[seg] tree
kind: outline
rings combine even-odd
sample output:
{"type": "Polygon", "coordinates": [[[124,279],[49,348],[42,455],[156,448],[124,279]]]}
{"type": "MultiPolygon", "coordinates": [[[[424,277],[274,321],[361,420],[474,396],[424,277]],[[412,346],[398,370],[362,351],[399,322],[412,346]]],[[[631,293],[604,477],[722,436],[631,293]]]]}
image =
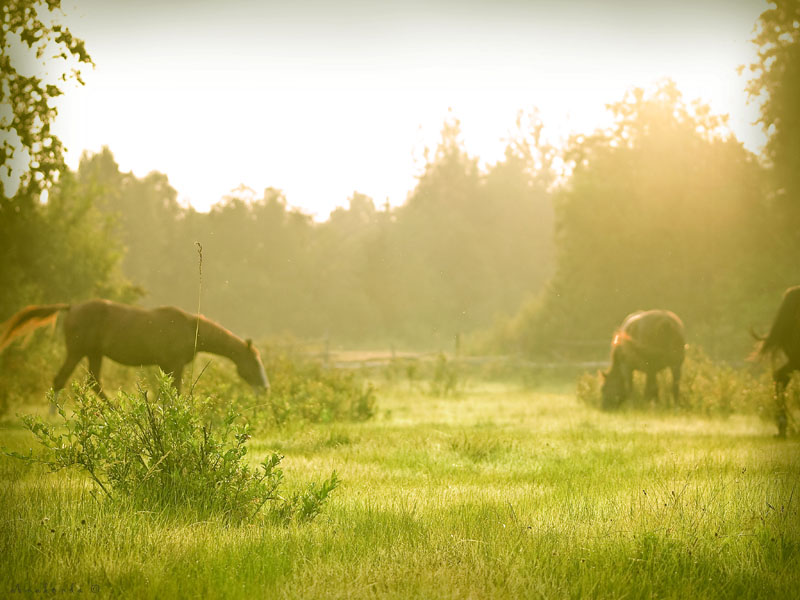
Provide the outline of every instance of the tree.
{"type": "Polygon", "coordinates": [[[394,241],[403,259],[399,278],[407,295],[400,320],[406,323],[404,330],[416,329],[437,336],[439,344],[449,344],[455,335],[489,325],[494,319],[515,310],[526,296],[539,291],[552,267],[552,206],[548,187],[552,180],[552,150],[541,140],[541,125],[535,122],[523,124],[520,116],[518,130],[509,142],[504,158],[484,172],[479,169],[477,160],[466,152],[460,137],[460,123],[453,118],[444,123],[440,143],[428,163],[406,205],[397,210],[394,241]]]}
{"type": "Polygon", "coordinates": [[[622,102],[610,106],[616,121],[611,129],[571,139],[566,155],[573,172],[556,196],[556,271],[538,309],[525,308],[516,326],[522,334],[521,345],[530,352],[607,351],[607,337],[629,312],[650,308],[671,308],[685,320],[694,342],[701,341],[708,349],[744,352],[750,341],[741,332],[741,322],[756,322],[753,289],[764,287],[760,270],[767,258],[759,253],[763,239],[762,173],[757,161],[729,131],[724,120],[700,103],[686,104],[673,82],[664,82],[652,95],[633,89],[622,102]],[[741,344],[737,347],[729,342],[735,337],[741,344]]]}
{"type": "Polygon", "coordinates": [[[490,268],[474,230],[482,215],[481,178],[476,159],[468,155],[463,147],[459,120],[451,119],[444,123],[439,144],[407,202],[397,213],[398,241],[402,249],[405,288],[414,298],[405,316],[409,327],[433,334],[439,343],[448,343],[456,333],[473,327],[477,309],[481,306],[486,272],[490,268]]]}
{"type": "MultiPolygon", "coordinates": [[[[0,29],[0,74],[0,105],[10,107],[0,118],[0,134],[2,141],[0,148],[0,199],[5,205],[12,196],[16,202],[33,202],[56,181],[65,167],[62,142],[51,132],[51,125],[58,112],[52,101],[63,93],[59,86],[73,78],[82,84],[79,69],[73,65],[93,64],[83,42],[73,36],[67,28],[55,22],[55,11],[60,9],[61,0],[5,0],[2,9],[2,25],[0,29]],[[50,57],[53,53],[65,63],[65,70],[55,77],[47,77],[42,74],[45,54],[50,57]]],[[[54,62],[46,62],[47,68],[55,68],[54,62]]]]}
{"type": "Polygon", "coordinates": [[[757,23],[757,33],[753,41],[759,47],[758,61],[748,66],[753,76],[746,88],[750,98],[761,102],[759,122],[769,137],[766,147],[766,153],[774,170],[778,195],[791,211],[793,217],[792,228],[800,225],[800,135],[800,4],[795,0],[770,0],[772,7],[761,14],[757,23]]]}
{"type": "Polygon", "coordinates": [[[498,308],[506,315],[516,310],[527,296],[540,291],[552,274],[554,250],[553,235],[553,210],[551,189],[555,178],[554,161],[557,155],[556,150],[542,139],[543,125],[535,111],[527,116],[522,112],[518,116],[515,131],[507,143],[504,158],[489,169],[484,181],[483,191],[486,216],[482,223],[481,237],[483,249],[492,256],[495,289],[503,289],[503,294],[495,300],[495,312],[498,308]]]}

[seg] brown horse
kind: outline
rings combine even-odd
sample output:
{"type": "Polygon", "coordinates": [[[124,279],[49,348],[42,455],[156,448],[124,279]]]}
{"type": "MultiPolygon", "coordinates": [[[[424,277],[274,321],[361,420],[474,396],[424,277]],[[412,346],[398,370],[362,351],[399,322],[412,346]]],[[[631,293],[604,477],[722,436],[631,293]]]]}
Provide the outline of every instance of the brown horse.
{"type": "Polygon", "coordinates": [[[104,300],[92,300],[75,305],[61,304],[25,307],[0,326],[0,351],[16,337],[34,329],[55,322],[60,312],[66,312],[63,324],[67,351],[66,359],[53,380],[53,388],[57,392],[63,388],[72,372],[83,357],[88,357],[93,389],[100,395],[104,395],[99,383],[102,360],[107,357],[121,364],[131,366],[156,365],[172,376],[175,387],[180,392],[182,371],[198,351],[224,356],[233,361],[241,378],[256,388],[268,390],[269,385],[259,353],[250,340],[244,341],[226,329],[204,317],[190,314],[176,307],[161,307],[149,310],[104,300]]]}
{"type": "Polygon", "coordinates": [[[764,337],[753,334],[759,341],[753,356],[758,357],[772,356],[782,351],[788,359],[786,363],[773,372],[777,407],[776,414],[776,421],[779,437],[786,437],[788,417],[784,392],[794,371],[800,370],[800,285],[786,289],[782,302],[768,334],[764,337]]]}
{"type": "Polygon", "coordinates": [[[615,407],[631,393],[633,385],[633,372],[637,370],[646,373],[645,397],[654,398],[657,394],[657,373],[668,367],[672,373],[672,391],[675,402],[679,401],[679,387],[682,365],[685,354],[685,336],[682,321],[673,313],[666,310],[638,311],[626,317],[621,326],[615,333],[612,344],[611,358],[612,362],[610,370],[603,374],[604,378],[602,389],[603,405],[605,409],[615,407]]]}

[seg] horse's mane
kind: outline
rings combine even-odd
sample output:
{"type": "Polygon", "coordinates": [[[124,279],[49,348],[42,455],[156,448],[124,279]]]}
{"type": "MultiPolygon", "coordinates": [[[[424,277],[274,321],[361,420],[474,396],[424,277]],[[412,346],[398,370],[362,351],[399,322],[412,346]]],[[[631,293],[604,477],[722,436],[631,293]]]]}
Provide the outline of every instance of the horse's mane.
{"type": "Polygon", "coordinates": [[[50,324],[55,324],[59,312],[69,308],[70,304],[56,304],[52,305],[40,306],[33,305],[24,308],[0,325],[0,352],[4,349],[15,339],[20,336],[27,334],[40,327],[50,324]]]}

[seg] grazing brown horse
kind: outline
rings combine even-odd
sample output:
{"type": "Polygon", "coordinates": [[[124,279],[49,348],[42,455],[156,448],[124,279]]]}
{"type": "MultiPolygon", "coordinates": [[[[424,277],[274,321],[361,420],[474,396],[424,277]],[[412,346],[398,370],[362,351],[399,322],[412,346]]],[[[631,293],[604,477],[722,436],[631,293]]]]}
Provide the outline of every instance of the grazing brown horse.
{"type": "Polygon", "coordinates": [[[773,372],[777,406],[776,415],[776,423],[778,427],[778,437],[786,437],[788,417],[784,392],[794,371],[800,370],[800,286],[795,286],[787,289],[784,294],[782,302],[768,334],[764,337],[753,334],[759,341],[753,356],[758,357],[773,356],[782,350],[788,361],[773,372]]]}
{"type": "Polygon", "coordinates": [[[645,397],[654,398],[657,394],[657,373],[668,367],[672,373],[672,391],[676,404],[679,399],[679,387],[682,365],[685,354],[685,336],[682,321],[673,313],[666,310],[638,311],[626,317],[621,326],[615,333],[612,344],[611,357],[612,363],[609,372],[603,373],[604,379],[602,388],[603,408],[614,408],[631,393],[633,385],[633,372],[637,370],[646,373],[645,397]]]}
{"type": "Polygon", "coordinates": [[[255,388],[268,389],[269,385],[259,353],[250,340],[244,341],[226,329],[204,317],[190,314],[176,307],[161,307],[149,310],[104,300],[91,300],[77,305],[59,304],[26,307],[0,326],[0,351],[15,338],[38,327],[55,322],[60,312],[66,313],[63,323],[67,353],[66,359],[54,379],[53,388],[57,392],[63,388],[70,375],[83,357],[88,357],[93,389],[100,395],[104,395],[99,383],[102,360],[107,357],[121,364],[130,366],[157,365],[165,372],[172,375],[175,387],[180,392],[182,371],[198,350],[226,357],[235,363],[240,377],[255,388]],[[197,342],[195,351],[195,335],[197,330],[197,342]]]}

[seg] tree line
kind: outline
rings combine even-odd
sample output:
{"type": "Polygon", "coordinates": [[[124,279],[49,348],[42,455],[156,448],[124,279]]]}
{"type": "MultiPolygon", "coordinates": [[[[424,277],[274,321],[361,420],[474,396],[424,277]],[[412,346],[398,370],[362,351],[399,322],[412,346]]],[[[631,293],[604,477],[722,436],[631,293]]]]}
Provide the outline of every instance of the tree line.
{"type": "Polygon", "coordinates": [[[510,145],[503,160],[482,172],[461,144],[459,122],[446,122],[441,141],[403,206],[375,206],[374,200],[356,192],[324,222],[318,223],[299,209],[291,208],[281,190],[267,188],[261,195],[241,186],[204,213],[180,205],[166,175],[155,171],[144,177],[121,172],[110,149],[83,156],[75,172],[65,171],[49,192],[48,203],[33,205],[32,216],[41,218],[39,233],[27,234],[19,227],[10,232],[22,263],[15,292],[9,290],[2,312],[7,315],[24,303],[74,300],[93,295],[115,296],[149,305],[175,304],[193,312],[200,301],[203,312],[234,330],[258,337],[288,334],[302,338],[329,337],[343,343],[371,343],[451,347],[455,335],[488,326],[499,315],[513,311],[530,291],[541,288],[552,270],[552,207],[548,186],[550,165],[535,166],[547,149],[523,134],[510,145]],[[33,238],[59,247],[60,256],[29,246],[33,238]],[[201,280],[197,244],[203,248],[201,280]],[[87,276],[75,279],[75,270],[87,276]],[[24,299],[18,291],[30,290],[24,299]],[[52,239],[56,229],[62,239],[52,239]]]}

